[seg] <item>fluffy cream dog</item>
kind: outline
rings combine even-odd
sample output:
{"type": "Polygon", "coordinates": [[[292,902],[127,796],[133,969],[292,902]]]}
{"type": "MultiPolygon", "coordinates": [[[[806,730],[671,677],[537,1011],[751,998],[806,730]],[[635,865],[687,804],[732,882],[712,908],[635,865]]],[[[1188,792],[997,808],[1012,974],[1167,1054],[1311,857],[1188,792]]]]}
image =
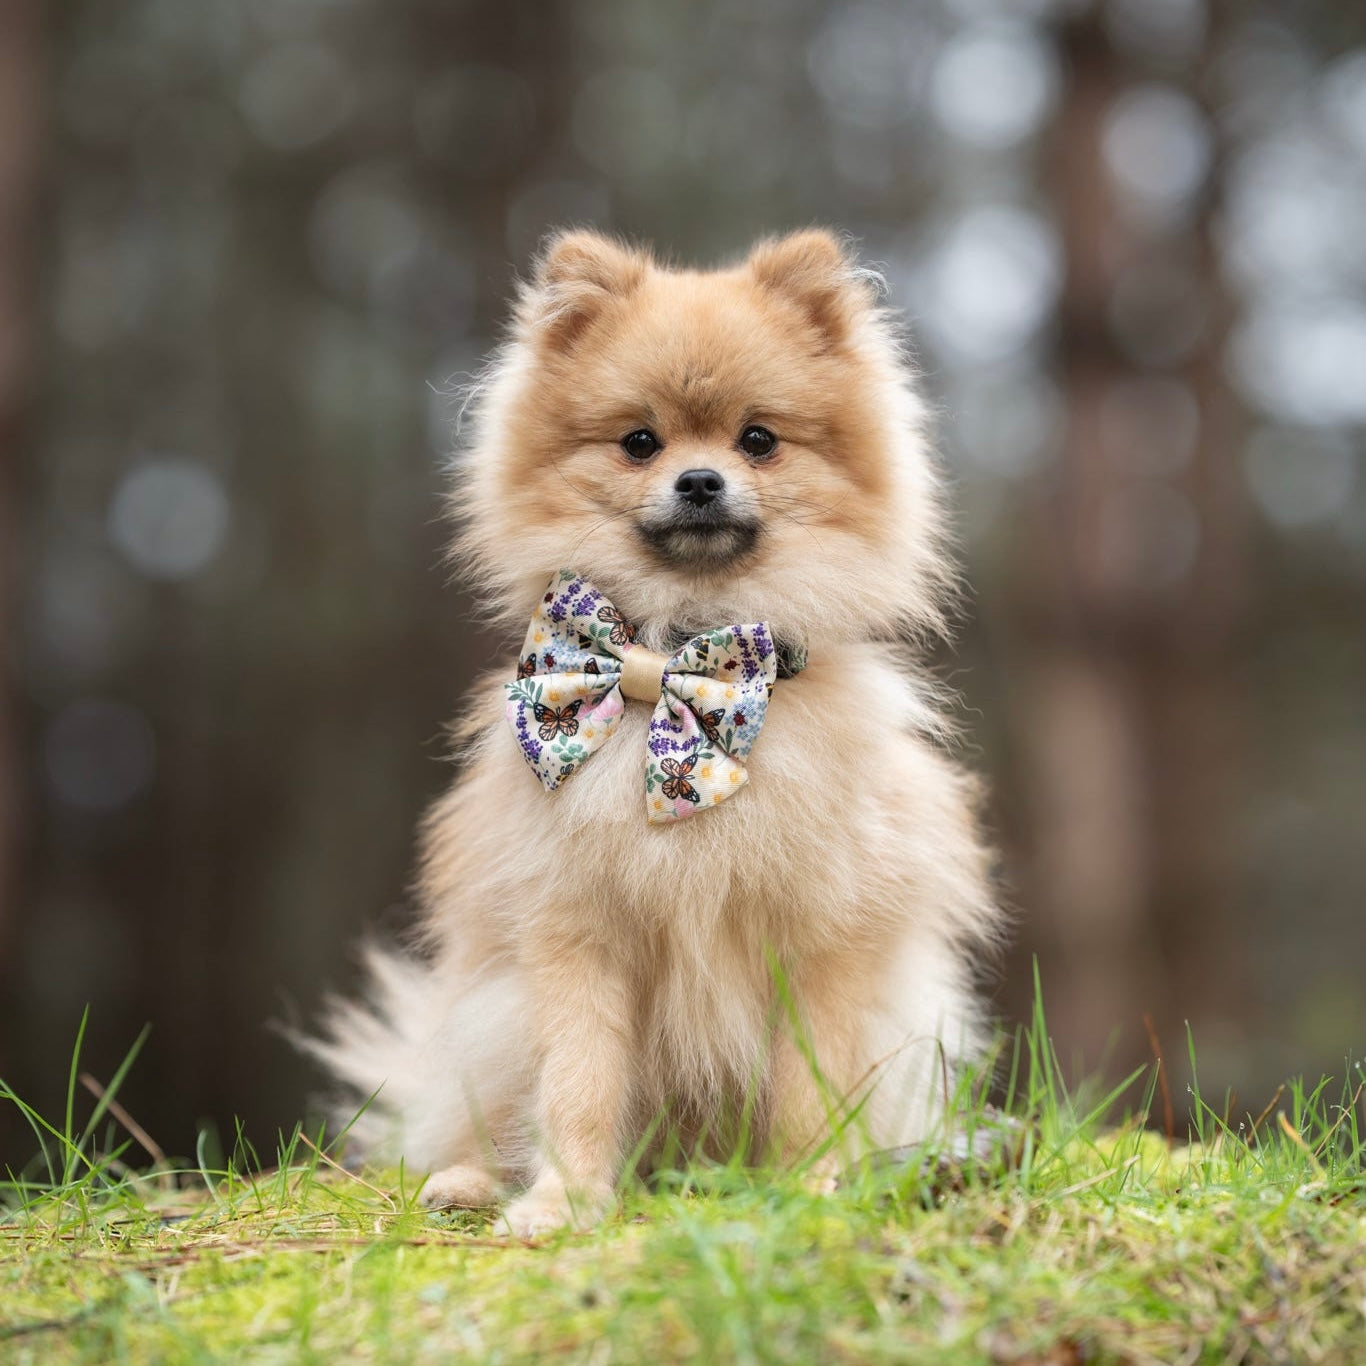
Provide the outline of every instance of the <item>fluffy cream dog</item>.
{"type": "Polygon", "coordinates": [[[516,673],[512,657],[473,697],[462,726],[463,774],[425,822],[421,943],[412,954],[373,952],[370,1002],[335,1007],[327,1040],[311,1046],[355,1096],[377,1095],[355,1130],[368,1154],[432,1173],[424,1189],[430,1204],[482,1206],[519,1189],[503,1217],[521,1236],[601,1216],[626,1162],[661,1118],[685,1143],[724,1146],[745,1111],[751,1148],[789,1161],[829,1146],[825,1169],[860,1147],[902,1145],[926,1136],[951,1073],[979,1044],[972,978],[999,926],[974,816],[975,784],[943,754],[944,722],[904,642],[938,629],[952,578],[921,409],[872,277],[831,234],[813,230],[761,243],[740,266],[707,272],[666,268],[644,252],[585,231],[554,237],[520,298],[510,338],[472,400],[456,497],[462,563],[500,621],[519,639],[552,574],[564,566],[592,581],[637,628],[640,643],[666,653],[688,634],[735,622],[767,622],[776,640],[808,651],[809,667],[776,683],[742,792],[688,820],[647,823],[643,775],[650,706],[628,701],[615,736],[557,791],[543,789],[506,722],[503,683],[516,673]],[[855,1122],[840,1126],[841,1107],[862,1101],[855,1122]]]}

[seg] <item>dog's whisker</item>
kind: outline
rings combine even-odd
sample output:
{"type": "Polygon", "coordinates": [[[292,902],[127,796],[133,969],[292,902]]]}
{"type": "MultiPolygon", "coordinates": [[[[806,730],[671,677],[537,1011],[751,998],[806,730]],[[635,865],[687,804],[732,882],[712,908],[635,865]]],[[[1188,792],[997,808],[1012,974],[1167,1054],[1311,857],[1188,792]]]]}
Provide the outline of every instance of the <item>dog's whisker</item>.
{"type": "Polygon", "coordinates": [[[801,528],[812,540],[818,549],[823,549],[821,542],[805,523],[793,515],[779,508],[780,515],[784,516],[795,525],[801,528]]]}
{"type": "Polygon", "coordinates": [[[589,537],[595,534],[611,523],[644,510],[648,507],[649,503],[639,503],[604,516],[587,529],[576,541],[568,554],[567,559],[571,561],[589,537]]]}

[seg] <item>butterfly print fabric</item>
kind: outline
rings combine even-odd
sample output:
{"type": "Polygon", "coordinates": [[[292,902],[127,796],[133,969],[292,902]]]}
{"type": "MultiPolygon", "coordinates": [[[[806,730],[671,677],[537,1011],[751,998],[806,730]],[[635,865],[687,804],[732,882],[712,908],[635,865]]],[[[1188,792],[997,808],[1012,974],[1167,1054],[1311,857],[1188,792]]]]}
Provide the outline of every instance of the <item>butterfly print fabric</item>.
{"type": "MultiPolygon", "coordinates": [[[[644,776],[646,810],[649,821],[666,824],[725,801],[748,782],[744,762],[759,733],[778,668],[777,654],[766,624],[728,625],[692,638],[668,659],[650,726],[644,776]]],[[[514,681],[507,683],[507,715],[524,757],[548,790],[556,788],[613,735],[625,703],[620,686],[623,659],[634,646],[635,629],[599,591],[570,571],[559,572],[533,615],[514,681]]]]}

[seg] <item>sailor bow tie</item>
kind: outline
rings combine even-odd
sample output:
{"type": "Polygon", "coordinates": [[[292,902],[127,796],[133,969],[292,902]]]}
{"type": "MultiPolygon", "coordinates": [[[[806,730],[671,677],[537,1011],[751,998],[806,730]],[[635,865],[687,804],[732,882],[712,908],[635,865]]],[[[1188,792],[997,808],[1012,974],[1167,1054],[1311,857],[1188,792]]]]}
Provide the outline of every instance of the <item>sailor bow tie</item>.
{"type": "MultiPolygon", "coordinates": [[[[547,789],[555,789],[614,734],[627,697],[656,703],[649,730],[645,770],[646,809],[649,822],[667,824],[728,799],[748,781],[744,761],[757,738],[779,667],[778,651],[766,623],[731,625],[697,635],[668,657],[634,644],[635,629],[600,591],[569,571],[559,571],[535,611],[519,661],[517,680],[506,684],[508,718],[526,760],[547,789]]],[[[787,660],[785,672],[797,672],[804,660],[787,660]]]]}

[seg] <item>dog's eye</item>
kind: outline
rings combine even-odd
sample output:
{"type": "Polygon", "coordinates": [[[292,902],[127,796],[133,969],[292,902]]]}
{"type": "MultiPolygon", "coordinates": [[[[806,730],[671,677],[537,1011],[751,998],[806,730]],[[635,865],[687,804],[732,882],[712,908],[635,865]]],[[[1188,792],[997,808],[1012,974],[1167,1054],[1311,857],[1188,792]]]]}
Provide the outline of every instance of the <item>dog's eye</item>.
{"type": "Polygon", "coordinates": [[[649,459],[661,448],[661,444],[655,435],[647,429],[639,429],[630,433],[621,440],[620,444],[630,459],[642,462],[649,459]]]}
{"type": "Polygon", "coordinates": [[[740,435],[738,445],[743,452],[755,459],[764,459],[771,456],[777,444],[777,437],[769,430],[761,426],[752,425],[745,428],[740,435]]]}

